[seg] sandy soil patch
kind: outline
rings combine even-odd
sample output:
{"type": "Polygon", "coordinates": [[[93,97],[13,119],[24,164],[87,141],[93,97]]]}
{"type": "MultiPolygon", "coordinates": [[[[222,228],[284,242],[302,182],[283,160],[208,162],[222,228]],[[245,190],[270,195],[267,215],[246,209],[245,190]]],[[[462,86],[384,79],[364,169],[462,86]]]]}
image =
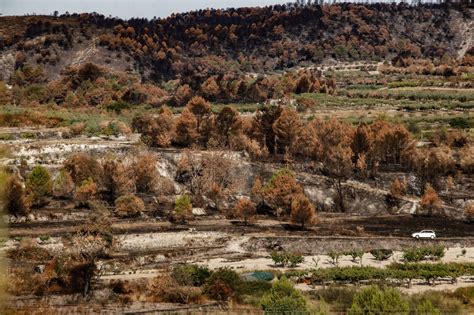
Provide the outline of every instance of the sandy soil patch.
{"type": "MultiPolygon", "coordinates": [[[[303,263],[294,268],[283,268],[275,265],[269,255],[261,253],[262,257],[246,258],[241,260],[221,258],[215,258],[197,262],[199,265],[206,265],[212,269],[223,267],[228,267],[234,269],[243,271],[262,270],[286,270],[293,269],[302,270],[316,268],[329,268],[335,266],[329,256],[325,255],[319,255],[305,256],[303,263]]],[[[440,262],[454,262],[461,263],[474,262],[474,248],[465,248],[466,254],[462,256],[462,248],[450,248],[446,250],[445,255],[440,262]]],[[[385,261],[378,261],[369,253],[364,253],[362,260],[362,265],[380,268],[384,268],[389,265],[395,262],[403,262],[403,252],[396,251],[391,258],[385,261]]],[[[340,256],[337,266],[344,267],[357,266],[361,265],[359,261],[354,262],[350,256],[340,256]]]]}
{"type": "Polygon", "coordinates": [[[129,251],[135,251],[159,249],[166,249],[190,246],[188,247],[211,246],[217,244],[218,240],[227,236],[227,234],[220,232],[198,232],[185,231],[181,232],[149,233],[141,234],[123,235],[117,236],[118,244],[118,250],[129,251]]]}

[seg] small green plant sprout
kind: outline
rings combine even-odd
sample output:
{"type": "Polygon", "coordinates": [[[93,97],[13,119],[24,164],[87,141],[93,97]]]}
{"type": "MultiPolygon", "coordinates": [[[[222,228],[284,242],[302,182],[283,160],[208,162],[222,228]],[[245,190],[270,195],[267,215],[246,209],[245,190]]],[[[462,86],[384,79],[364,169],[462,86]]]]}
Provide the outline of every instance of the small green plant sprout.
{"type": "Polygon", "coordinates": [[[312,260],[315,266],[315,268],[318,268],[319,263],[321,259],[318,255],[315,259],[313,256],[312,260]]]}
{"type": "Polygon", "coordinates": [[[28,175],[26,182],[26,189],[30,199],[31,199],[33,205],[40,207],[46,203],[46,197],[51,193],[52,187],[52,183],[50,175],[48,170],[42,166],[36,166],[28,175]]]}
{"type": "Polygon", "coordinates": [[[365,253],[361,250],[355,249],[344,252],[343,254],[347,256],[351,256],[351,259],[353,263],[357,263],[358,261],[361,265],[362,263],[362,258],[364,254],[365,253]]]}

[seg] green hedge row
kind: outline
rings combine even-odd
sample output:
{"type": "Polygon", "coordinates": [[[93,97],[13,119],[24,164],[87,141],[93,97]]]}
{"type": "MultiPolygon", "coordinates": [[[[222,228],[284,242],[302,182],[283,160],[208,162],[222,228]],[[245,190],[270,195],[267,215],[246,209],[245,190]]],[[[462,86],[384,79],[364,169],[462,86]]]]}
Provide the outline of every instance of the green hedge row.
{"type": "Polygon", "coordinates": [[[474,275],[474,263],[465,264],[449,263],[445,264],[441,263],[436,264],[422,263],[408,263],[406,264],[391,264],[388,268],[384,269],[373,267],[339,267],[313,270],[311,276],[311,283],[322,284],[329,282],[352,283],[357,283],[361,281],[376,281],[393,279],[402,281],[404,280],[423,279],[429,282],[441,278],[451,278],[452,281],[456,281],[459,276],[474,275]]]}

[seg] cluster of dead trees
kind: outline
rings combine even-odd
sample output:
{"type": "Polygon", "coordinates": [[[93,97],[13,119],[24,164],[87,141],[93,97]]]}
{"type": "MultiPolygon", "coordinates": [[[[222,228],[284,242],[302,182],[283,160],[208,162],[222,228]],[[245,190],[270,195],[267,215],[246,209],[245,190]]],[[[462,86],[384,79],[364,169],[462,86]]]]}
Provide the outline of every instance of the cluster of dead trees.
{"type": "Polygon", "coordinates": [[[439,179],[446,175],[453,175],[457,172],[473,173],[472,146],[463,136],[446,137],[431,146],[417,148],[417,142],[404,125],[378,120],[371,124],[362,124],[355,126],[335,119],[306,121],[295,109],[279,106],[265,106],[252,117],[243,117],[233,107],[224,106],[217,115],[212,112],[210,104],[200,97],[194,97],[188,103],[184,110],[178,117],[174,117],[169,109],[163,107],[160,114],[154,117],[149,115],[137,116],[133,122],[133,128],[142,134],[142,141],[153,147],[179,147],[220,148],[247,152],[252,159],[259,161],[278,160],[290,163],[303,163],[307,170],[320,172],[333,180],[339,194],[339,208],[344,211],[342,185],[343,181],[350,177],[355,176],[375,178],[380,168],[395,167],[402,170],[415,172],[418,179],[419,193],[423,192],[426,184],[430,183],[435,188],[440,188],[439,179]]]}
{"type": "Polygon", "coordinates": [[[292,94],[313,93],[327,93],[332,94],[337,90],[336,81],[332,78],[322,78],[319,72],[312,70],[306,70],[302,71],[291,71],[280,74],[252,77],[244,75],[238,75],[230,73],[215,75],[210,75],[205,71],[198,73],[194,73],[184,77],[180,80],[180,84],[172,94],[167,104],[174,106],[184,106],[193,96],[198,95],[210,101],[231,102],[261,102],[271,99],[280,99],[292,94]]]}
{"type": "Polygon", "coordinates": [[[343,3],[328,5],[313,4],[303,6],[277,5],[260,8],[244,8],[220,10],[209,9],[173,15],[165,19],[131,19],[127,21],[95,14],[67,15],[56,17],[39,17],[28,20],[12,34],[5,32],[0,44],[4,48],[16,44],[18,49],[34,56],[38,62],[57,63],[61,50],[67,50],[83,40],[90,40],[93,34],[99,37],[99,44],[119,53],[123,52],[137,61],[144,73],[152,69],[150,77],[157,80],[204,75],[208,77],[227,73],[262,72],[293,67],[300,64],[318,62],[328,57],[340,60],[389,59],[395,56],[402,58],[420,58],[441,59],[443,55],[451,52],[450,41],[455,30],[450,25],[452,10],[459,10],[461,19],[470,19],[470,12],[461,6],[448,4],[411,6],[404,4],[365,4],[343,3]],[[45,39],[41,41],[30,40],[40,36],[45,39]],[[396,23],[399,27],[392,27],[396,23]]]}
{"type": "Polygon", "coordinates": [[[60,79],[48,81],[46,72],[42,66],[27,64],[25,56],[20,53],[17,56],[17,68],[10,80],[13,89],[8,89],[0,83],[0,99],[6,104],[16,104],[24,106],[43,104],[55,104],[68,107],[97,106],[116,111],[138,105],[148,105],[156,107],[166,104],[179,107],[185,106],[193,96],[198,95],[211,101],[228,102],[263,102],[269,99],[282,99],[292,94],[313,93],[335,93],[337,88],[336,81],[332,78],[323,78],[318,71],[312,70],[293,71],[277,74],[255,77],[229,74],[208,76],[204,73],[183,77],[175,87],[167,91],[155,85],[140,82],[138,78],[131,75],[111,73],[104,68],[91,63],[87,63],[79,67],[70,67],[63,69],[60,79]]]}
{"type": "Polygon", "coordinates": [[[61,170],[53,177],[47,169],[41,166],[36,166],[30,171],[21,169],[17,175],[11,175],[5,184],[5,204],[8,212],[15,215],[24,215],[29,213],[31,209],[40,208],[50,203],[52,199],[61,200],[70,200],[75,202],[77,207],[96,208],[101,206],[104,202],[115,206],[115,214],[120,217],[135,217],[145,210],[144,202],[136,194],[153,192],[159,189],[167,191],[156,170],[156,160],[151,154],[140,154],[134,157],[121,160],[112,156],[99,159],[84,153],[78,153],[72,155],[65,161],[61,170]],[[25,178],[24,185],[21,177],[25,178]]]}
{"type": "Polygon", "coordinates": [[[440,57],[449,50],[449,41],[438,42],[436,36],[446,37],[445,29],[438,24],[447,23],[450,7],[446,5],[410,7],[404,5],[382,4],[371,5],[349,4],[290,6],[279,5],[262,8],[246,8],[222,10],[203,10],[176,15],[166,19],[145,23],[141,20],[132,20],[116,24],[112,35],[107,34],[100,37],[101,44],[113,50],[124,50],[134,55],[141,64],[147,64],[164,73],[199,73],[213,61],[205,56],[214,55],[223,57],[225,61],[237,58],[243,70],[256,71],[292,67],[303,61],[317,62],[326,57],[333,57],[342,60],[385,58],[390,55],[398,55],[402,57],[440,57]],[[413,35],[403,36],[398,33],[398,29],[390,26],[393,19],[405,26],[404,31],[413,35]],[[240,51],[257,51],[256,58],[233,54],[236,49],[240,51]],[[188,57],[193,57],[193,63],[187,63],[188,57]],[[329,37],[326,29],[331,29],[329,37]]]}

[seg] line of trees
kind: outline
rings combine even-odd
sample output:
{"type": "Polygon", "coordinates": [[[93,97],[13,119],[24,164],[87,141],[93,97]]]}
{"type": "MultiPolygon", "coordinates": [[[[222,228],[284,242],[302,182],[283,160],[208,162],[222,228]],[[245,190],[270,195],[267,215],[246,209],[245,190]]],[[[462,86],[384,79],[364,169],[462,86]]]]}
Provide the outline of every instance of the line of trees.
{"type": "MultiPolygon", "coordinates": [[[[142,140],[150,146],[155,147],[215,148],[246,151],[253,160],[260,161],[276,160],[291,163],[301,163],[306,170],[318,172],[330,178],[338,194],[337,203],[340,210],[345,211],[343,184],[346,179],[354,176],[375,178],[382,167],[396,167],[401,170],[413,172],[418,176],[418,193],[423,193],[426,187],[433,189],[443,189],[442,177],[449,175],[455,175],[457,171],[472,173],[471,145],[467,142],[440,141],[436,146],[418,148],[414,138],[404,125],[378,120],[370,124],[363,123],[356,126],[334,119],[325,120],[317,119],[308,121],[301,117],[294,109],[278,106],[264,106],[252,117],[243,117],[233,107],[224,106],[218,114],[213,113],[209,103],[200,97],[193,97],[180,115],[175,118],[169,109],[163,107],[161,113],[154,117],[148,115],[136,116],[132,124],[134,129],[142,134],[142,140]]],[[[407,193],[399,181],[394,189],[393,196],[398,197],[407,193]]]]}

